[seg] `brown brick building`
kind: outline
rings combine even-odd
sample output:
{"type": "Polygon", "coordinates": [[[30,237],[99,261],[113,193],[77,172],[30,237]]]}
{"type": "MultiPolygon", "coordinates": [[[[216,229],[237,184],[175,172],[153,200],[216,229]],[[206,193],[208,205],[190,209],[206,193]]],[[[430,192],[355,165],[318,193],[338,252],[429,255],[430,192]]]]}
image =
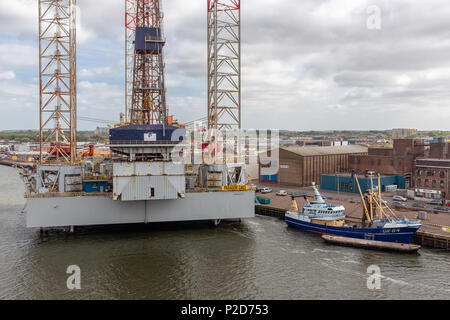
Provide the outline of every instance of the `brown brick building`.
{"type": "MultiPolygon", "coordinates": [[[[366,155],[368,148],[363,146],[353,145],[351,146],[327,147],[300,147],[296,146],[290,147],[284,147],[279,149],[279,171],[276,177],[276,182],[283,185],[302,186],[310,186],[313,182],[320,183],[320,174],[332,174],[349,172],[349,157],[352,155],[366,155]]],[[[275,180],[264,175],[264,168],[260,168],[260,181],[265,182],[270,181],[275,183],[275,180]]]]}
{"type": "Polygon", "coordinates": [[[423,158],[415,160],[414,183],[416,196],[428,198],[448,199],[450,194],[449,189],[450,159],[433,159],[423,158]]]}
{"type": "Polygon", "coordinates": [[[444,199],[449,199],[450,197],[449,183],[450,165],[449,143],[444,138],[440,138],[437,142],[430,143],[430,147],[425,157],[421,157],[416,159],[414,167],[414,179],[415,195],[418,197],[444,199]]]}
{"type": "Polygon", "coordinates": [[[423,157],[425,153],[424,139],[395,139],[392,148],[378,147],[369,148],[367,156],[349,156],[350,169],[360,173],[364,173],[368,171],[380,172],[383,175],[405,175],[406,187],[407,188],[411,187],[413,183],[413,174],[414,160],[418,157],[423,157]]]}
{"type": "Polygon", "coordinates": [[[412,173],[413,163],[413,158],[404,156],[389,156],[369,155],[367,156],[350,156],[350,168],[355,170],[356,172],[361,173],[369,171],[378,172],[384,175],[402,175],[412,173]]]}
{"type": "Polygon", "coordinates": [[[428,156],[428,158],[437,159],[450,159],[449,146],[449,144],[445,139],[441,138],[438,141],[430,144],[430,150],[428,156]]]}

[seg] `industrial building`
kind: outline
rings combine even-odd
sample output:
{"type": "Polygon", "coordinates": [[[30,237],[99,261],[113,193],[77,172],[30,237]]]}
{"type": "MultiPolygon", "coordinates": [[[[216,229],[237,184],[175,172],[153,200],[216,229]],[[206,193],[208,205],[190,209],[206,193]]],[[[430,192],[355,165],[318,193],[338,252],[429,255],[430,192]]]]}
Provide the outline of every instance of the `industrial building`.
{"type": "Polygon", "coordinates": [[[349,160],[350,164],[350,169],[358,173],[365,173],[369,171],[378,172],[383,175],[403,175],[405,178],[405,187],[408,188],[412,186],[412,180],[414,160],[418,157],[423,157],[425,153],[425,145],[423,139],[395,139],[392,147],[370,147],[367,155],[350,156],[349,160]]]}
{"type": "Polygon", "coordinates": [[[449,146],[449,144],[445,138],[440,138],[435,142],[430,143],[430,147],[427,158],[438,159],[450,159],[449,146]]]}
{"type": "Polygon", "coordinates": [[[414,180],[415,190],[415,196],[420,197],[433,199],[448,199],[449,189],[450,159],[433,159],[424,158],[420,159],[416,159],[415,164],[414,180]]]}
{"type": "MultiPolygon", "coordinates": [[[[322,174],[320,182],[320,188],[324,190],[343,192],[359,193],[356,181],[350,174],[344,174],[332,175],[322,174]]],[[[405,177],[402,175],[396,175],[394,176],[381,176],[380,181],[381,191],[386,192],[389,186],[395,186],[399,189],[405,189],[405,177]]],[[[371,187],[371,178],[366,176],[367,177],[358,177],[359,184],[363,193],[371,187]]],[[[375,188],[378,184],[378,178],[373,176],[372,181],[375,188]]]]}
{"type": "Polygon", "coordinates": [[[368,148],[363,146],[353,145],[355,146],[325,147],[283,147],[279,149],[279,170],[277,175],[266,175],[262,166],[260,166],[259,178],[260,182],[265,182],[276,183],[284,185],[298,186],[302,187],[312,185],[313,181],[319,183],[321,174],[332,174],[349,172],[349,156],[367,155],[368,148]]]}

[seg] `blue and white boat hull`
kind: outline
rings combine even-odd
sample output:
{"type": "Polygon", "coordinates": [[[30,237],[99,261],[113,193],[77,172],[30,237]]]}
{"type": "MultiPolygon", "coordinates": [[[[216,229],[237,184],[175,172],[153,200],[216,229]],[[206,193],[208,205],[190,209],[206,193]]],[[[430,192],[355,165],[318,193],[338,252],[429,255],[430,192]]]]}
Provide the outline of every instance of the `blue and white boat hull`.
{"type": "Polygon", "coordinates": [[[400,225],[397,227],[385,227],[381,226],[377,227],[361,228],[354,228],[345,226],[341,227],[327,226],[313,223],[309,221],[296,218],[294,216],[287,214],[285,220],[288,225],[306,231],[320,234],[333,235],[353,238],[388,242],[403,243],[410,244],[414,235],[420,227],[420,224],[410,224],[400,225]]]}

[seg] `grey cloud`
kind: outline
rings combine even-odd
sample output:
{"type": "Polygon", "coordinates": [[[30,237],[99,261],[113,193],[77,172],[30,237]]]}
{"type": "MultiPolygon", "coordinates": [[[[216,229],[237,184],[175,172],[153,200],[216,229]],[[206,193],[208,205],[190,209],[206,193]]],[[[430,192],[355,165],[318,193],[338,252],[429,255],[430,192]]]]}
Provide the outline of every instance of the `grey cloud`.
{"type": "MultiPolygon", "coordinates": [[[[361,123],[361,127],[386,129],[392,126],[406,126],[428,128],[431,124],[439,129],[448,129],[448,120],[450,116],[448,87],[450,83],[450,3],[446,0],[431,0],[424,2],[405,0],[353,0],[310,0],[298,1],[276,0],[244,0],[242,4],[242,71],[244,126],[257,128],[318,129],[355,129],[355,123],[361,123]],[[381,8],[381,30],[369,30],[366,26],[368,6],[374,4],[381,8]],[[418,113],[424,109],[429,110],[426,114],[418,113]],[[389,113],[389,118],[383,117],[382,113],[389,113]]],[[[168,98],[172,112],[180,114],[180,121],[204,117],[206,106],[206,1],[162,0],[165,15],[166,53],[166,67],[168,82],[168,98]]],[[[123,51],[123,1],[98,0],[78,0],[83,28],[93,37],[80,47],[84,50],[97,50],[101,40],[110,42],[119,53],[123,51]]],[[[0,34],[10,34],[16,29],[23,34],[35,34],[33,22],[25,25],[28,19],[36,20],[35,7],[26,11],[0,11],[0,34]]],[[[115,111],[121,109],[122,97],[117,94],[112,97],[102,93],[112,87],[95,85],[102,98],[99,109],[103,111],[109,98],[113,101],[115,111]]],[[[91,90],[85,89],[81,94],[83,100],[96,99],[91,90]]],[[[0,70],[15,71],[0,61],[0,70]]],[[[115,93],[123,89],[119,84],[113,87],[115,93]]],[[[0,8],[11,1],[0,0],[0,8]]],[[[85,74],[96,73],[88,69],[85,74]]],[[[110,68],[117,71],[117,64],[110,68]]],[[[3,40],[0,45],[8,45],[3,40]]]]}

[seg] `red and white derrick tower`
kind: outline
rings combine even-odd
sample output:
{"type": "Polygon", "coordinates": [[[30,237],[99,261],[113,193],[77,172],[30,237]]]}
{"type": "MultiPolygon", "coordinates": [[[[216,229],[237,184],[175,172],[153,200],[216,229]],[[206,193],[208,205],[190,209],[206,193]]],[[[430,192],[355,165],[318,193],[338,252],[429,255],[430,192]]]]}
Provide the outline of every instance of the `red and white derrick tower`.
{"type": "Polygon", "coordinates": [[[126,121],[132,124],[166,124],[168,119],[165,94],[163,49],[165,42],[163,35],[163,16],[161,8],[160,0],[125,0],[126,64],[126,76],[125,80],[126,92],[126,121]]]}
{"type": "Polygon", "coordinates": [[[76,0],[39,0],[39,50],[40,86],[40,164],[51,163],[73,164],[76,160],[76,51],[76,0]],[[44,148],[48,149],[48,153],[43,153],[44,148]]]}
{"type": "Polygon", "coordinates": [[[241,129],[241,39],[240,28],[241,24],[240,13],[240,0],[207,0],[208,10],[208,128],[215,131],[230,130],[234,130],[241,129]]]}

